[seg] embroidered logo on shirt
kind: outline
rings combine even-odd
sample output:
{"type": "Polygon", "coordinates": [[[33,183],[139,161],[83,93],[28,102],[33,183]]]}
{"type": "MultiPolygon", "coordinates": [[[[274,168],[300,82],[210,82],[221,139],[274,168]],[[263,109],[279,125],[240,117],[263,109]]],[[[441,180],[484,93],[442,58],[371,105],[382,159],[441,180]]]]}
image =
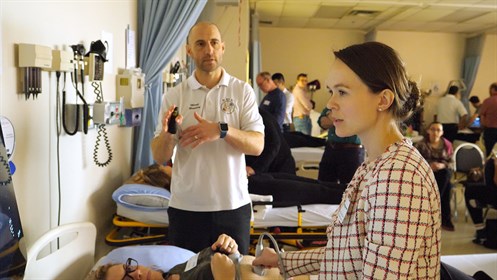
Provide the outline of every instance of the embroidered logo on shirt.
{"type": "Polygon", "coordinates": [[[223,98],[221,104],[221,108],[224,113],[229,114],[233,113],[235,110],[235,103],[234,103],[232,98],[223,98]]]}
{"type": "Polygon", "coordinates": [[[200,104],[198,103],[193,103],[189,105],[189,109],[191,110],[200,109],[200,104]]]}

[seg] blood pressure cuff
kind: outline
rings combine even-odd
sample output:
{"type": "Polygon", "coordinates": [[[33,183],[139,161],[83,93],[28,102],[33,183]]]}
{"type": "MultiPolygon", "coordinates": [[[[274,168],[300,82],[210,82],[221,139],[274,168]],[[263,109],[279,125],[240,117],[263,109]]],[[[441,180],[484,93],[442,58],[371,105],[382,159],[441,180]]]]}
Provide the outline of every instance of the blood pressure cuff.
{"type": "MultiPolygon", "coordinates": [[[[179,274],[181,280],[214,280],[210,264],[212,257],[216,252],[209,247],[207,247],[192,257],[186,262],[175,266],[168,273],[168,275],[179,274]]],[[[235,279],[240,280],[240,267],[241,255],[237,254],[232,254],[228,256],[234,262],[235,266],[236,275],[235,279]]]]}

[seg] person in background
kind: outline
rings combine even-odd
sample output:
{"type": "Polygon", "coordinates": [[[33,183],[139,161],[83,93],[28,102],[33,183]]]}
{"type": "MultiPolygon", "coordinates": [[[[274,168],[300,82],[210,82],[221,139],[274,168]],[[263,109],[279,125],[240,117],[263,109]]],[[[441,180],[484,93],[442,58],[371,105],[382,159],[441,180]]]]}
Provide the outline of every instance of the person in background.
{"type": "Polygon", "coordinates": [[[171,166],[167,165],[160,165],[155,163],[139,170],[123,183],[126,184],[142,184],[164,188],[170,191],[170,183],[172,174],[172,170],[171,166]]]}
{"type": "MultiPolygon", "coordinates": [[[[279,125],[271,113],[270,113],[260,106],[259,112],[262,117],[264,125],[264,148],[262,152],[259,156],[246,155],[245,157],[247,173],[247,176],[251,176],[255,174],[268,173],[286,173],[295,175],[296,171],[295,170],[296,164],[291,152],[290,148],[284,138],[279,125]]],[[[250,178],[249,180],[249,188],[250,186],[250,178]]]]}
{"type": "Polygon", "coordinates": [[[281,89],[274,83],[269,72],[260,72],[256,78],[256,82],[259,88],[266,94],[260,103],[259,107],[264,109],[273,115],[277,122],[279,127],[280,131],[283,131],[283,125],[285,117],[286,103],[286,99],[285,95],[281,89]]]}
{"type": "Polygon", "coordinates": [[[497,208],[497,154],[492,152],[485,164],[484,178],[483,183],[465,183],[465,200],[467,208],[475,227],[476,233],[475,239],[473,241],[474,243],[482,245],[484,244],[487,238],[487,233],[483,217],[482,205],[484,207],[488,204],[490,204],[497,208]]]}
{"type": "Polygon", "coordinates": [[[482,104],[478,96],[471,96],[469,99],[470,104],[472,105],[475,110],[468,122],[468,127],[472,125],[475,120],[479,117],[479,114],[480,108],[482,104]]]}
{"type": "Polygon", "coordinates": [[[320,279],[440,279],[440,257],[441,243],[439,195],[434,176],[429,165],[408,139],[402,136],[398,123],[406,119],[419,105],[420,92],[415,83],[409,80],[404,64],[393,49],[379,42],[367,42],[348,47],[336,52],[327,83],[332,94],[328,104],[338,137],[358,136],[368,152],[368,159],[358,169],[348,186],[327,230],[328,240],[326,247],[300,251],[287,251],[278,256],[272,248],[265,248],[260,256],[253,261],[253,265],[283,268],[289,276],[318,273],[320,279]]]}
{"type": "Polygon", "coordinates": [[[467,123],[467,119],[468,113],[466,109],[462,103],[459,99],[459,87],[454,85],[450,86],[447,94],[439,99],[436,109],[437,115],[436,121],[441,123],[443,127],[445,138],[451,142],[453,142],[456,138],[458,130],[466,127],[467,123]]]}
{"type": "Polygon", "coordinates": [[[331,115],[331,110],[325,107],[322,112],[318,120],[318,125],[323,129],[328,129],[328,133],[326,147],[319,165],[318,179],[322,181],[337,182],[347,184],[352,178],[355,172],[365,159],[365,151],[361,143],[359,138],[355,135],[348,137],[340,137],[336,134],[331,115]]]}
{"type": "Polygon", "coordinates": [[[299,73],[297,77],[297,82],[292,92],[294,96],[295,100],[293,108],[293,122],[295,131],[300,132],[306,135],[311,135],[312,126],[312,122],[310,117],[310,113],[313,108],[313,104],[311,102],[311,94],[307,88],[308,79],[307,74],[303,73],[299,73]]]}
{"type": "Polygon", "coordinates": [[[286,98],[285,117],[283,123],[283,132],[289,132],[291,129],[292,120],[292,116],[294,101],[294,97],[292,93],[286,88],[284,75],[281,73],[274,73],[271,77],[274,82],[284,93],[286,98]]]}
{"type": "Polygon", "coordinates": [[[443,137],[444,133],[442,124],[438,122],[432,122],[427,129],[427,134],[422,141],[416,143],[416,147],[429,164],[435,176],[437,183],[441,199],[442,228],[449,231],[454,231],[455,229],[453,224],[451,221],[450,198],[452,186],[450,179],[452,175],[453,165],[452,159],[453,153],[453,147],[450,141],[449,141],[443,137]]]}
{"type": "MultiPolygon", "coordinates": [[[[128,262],[124,263],[112,263],[100,266],[96,270],[91,272],[86,276],[85,280],[115,280],[128,279],[165,280],[179,280],[183,272],[184,264],[179,264],[172,268],[168,273],[155,268],[140,265],[138,260],[132,258],[128,258],[128,262]]],[[[225,234],[221,234],[214,243],[204,250],[212,250],[212,258],[199,260],[197,259],[199,263],[205,261],[210,264],[208,267],[204,265],[199,265],[190,272],[195,274],[190,274],[188,279],[193,279],[192,277],[199,276],[194,279],[199,279],[202,275],[210,279],[221,280],[228,279],[225,275],[230,275],[234,280],[235,270],[234,263],[227,255],[239,254],[238,245],[234,239],[225,234]]],[[[162,256],[166,258],[169,256],[162,256]]]]}
{"type": "Polygon", "coordinates": [[[483,137],[486,154],[488,156],[491,154],[493,146],[497,143],[497,82],[490,85],[489,92],[490,97],[486,98],[483,102],[480,108],[480,120],[483,127],[483,137]]]}
{"type": "Polygon", "coordinates": [[[264,127],[258,108],[254,90],[245,82],[231,76],[220,66],[225,48],[219,29],[215,24],[207,22],[199,22],[190,29],[187,40],[186,52],[194,60],[196,68],[191,76],[164,95],[154,137],[150,145],[155,163],[162,164],[170,160],[176,146],[176,152],[173,167],[173,176],[171,182],[171,197],[168,210],[169,222],[169,237],[170,244],[197,252],[210,245],[222,233],[228,234],[235,239],[242,253],[248,253],[251,211],[251,202],[248,190],[245,161],[245,154],[258,155],[262,152],[264,145],[264,127]],[[168,122],[176,105],[179,110],[179,116],[175,118],[179,130],[173,135],[168,129],[168,122]]]}

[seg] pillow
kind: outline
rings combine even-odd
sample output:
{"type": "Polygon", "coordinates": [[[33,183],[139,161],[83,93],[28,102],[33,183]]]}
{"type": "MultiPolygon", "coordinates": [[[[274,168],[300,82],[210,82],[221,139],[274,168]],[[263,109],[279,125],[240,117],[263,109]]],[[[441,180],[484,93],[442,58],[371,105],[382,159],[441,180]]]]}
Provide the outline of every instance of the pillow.
{"type": "Polygon", "coordinates": [[[113,263],[125,263],[128,258],[132,258],[137,260],[138,264],[149,267],[153,266],[158,268],[165,272],[169,271],[173,267],[181,263],[185,262],[196,254],[191,251],[171,245],[142,245],[140,246],[128,246],[116,248],[100,259],[93,267],[92,271],[103,265],[113,263]]]}
{"type": "Polygon", "coordinates": [[[114,191],[112,197],[115,202],[127,207],[138,210],[143,211],[148,211],[163,210],[168,208],[169,200],[171,195],[169,191],[163,188],[146,185],[138,184],[125,184],[114,191]]]}

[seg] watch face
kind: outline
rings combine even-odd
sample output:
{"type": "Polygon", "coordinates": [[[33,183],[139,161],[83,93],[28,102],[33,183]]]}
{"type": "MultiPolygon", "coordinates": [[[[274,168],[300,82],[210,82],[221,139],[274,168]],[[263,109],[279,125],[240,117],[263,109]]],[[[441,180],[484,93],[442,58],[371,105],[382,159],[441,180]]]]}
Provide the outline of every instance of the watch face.
{"type": "Polygon", "coordinates": [[[228,124],[224,123],[220,123],[220,127],[222,131],[227,131],[228,129],[228,124]]]}

